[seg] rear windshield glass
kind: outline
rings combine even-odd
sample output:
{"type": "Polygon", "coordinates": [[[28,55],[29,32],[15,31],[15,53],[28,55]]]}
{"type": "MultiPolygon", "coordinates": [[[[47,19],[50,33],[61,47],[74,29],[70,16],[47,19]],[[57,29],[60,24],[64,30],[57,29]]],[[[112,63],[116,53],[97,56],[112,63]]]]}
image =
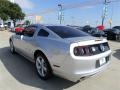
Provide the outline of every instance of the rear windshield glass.
{"type": "Polygon", "coordinates": [[[75,29],[67,26],[48,26],[46,27],[55,33],[62,38],[68,38],[77,37],[81,37],[88,36],[88,34],[80,30],[75,29]]]}

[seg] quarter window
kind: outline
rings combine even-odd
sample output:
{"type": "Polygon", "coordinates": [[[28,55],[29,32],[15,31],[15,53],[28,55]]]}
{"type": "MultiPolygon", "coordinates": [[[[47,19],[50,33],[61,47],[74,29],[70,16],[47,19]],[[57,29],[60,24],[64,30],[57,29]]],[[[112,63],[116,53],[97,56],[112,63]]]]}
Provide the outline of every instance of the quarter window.
{"type": "Polygon", "coordinates": [[[42,29],[38,32],[38,36],[47,37],[48,37],[49,34],[46,30],[42,29]]]}

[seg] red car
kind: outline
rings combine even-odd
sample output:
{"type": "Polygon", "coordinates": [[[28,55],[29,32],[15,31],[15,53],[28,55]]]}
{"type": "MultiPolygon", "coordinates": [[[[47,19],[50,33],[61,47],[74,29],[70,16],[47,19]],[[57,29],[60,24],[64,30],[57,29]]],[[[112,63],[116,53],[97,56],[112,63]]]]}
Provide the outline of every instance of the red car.
{"type": "Polygon", "coordinates": [[[17,27],[15,29],[16,34],[17,33],[21,33],[24,29],[25,25],[21,24],[17,25],[17,27]]]}
{"type": "Polygon", "coordinates": [[[104,30],[105,28],[105,26],[102,25],[95,27],[99,30],[104,30]]]}

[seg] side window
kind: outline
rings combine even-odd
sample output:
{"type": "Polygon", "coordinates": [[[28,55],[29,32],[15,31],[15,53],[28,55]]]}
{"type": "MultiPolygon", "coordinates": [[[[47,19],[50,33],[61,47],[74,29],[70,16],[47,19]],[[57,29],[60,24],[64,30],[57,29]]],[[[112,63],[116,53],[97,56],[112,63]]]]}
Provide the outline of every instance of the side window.
{"type": "Polygon", "coordinates": [[[38,31],[38,36],[47,37],[49,36],[49,34],[46,30],[42,29],[40,29],[39,33],[38,31]]]}
{"type": "Polygon", "coordinates": [[[34,34],[37,28],[32,26],[28,26],[30,27],[26,27],[24,30],[23,35],[25,36],[32,37],[34,34]]]}

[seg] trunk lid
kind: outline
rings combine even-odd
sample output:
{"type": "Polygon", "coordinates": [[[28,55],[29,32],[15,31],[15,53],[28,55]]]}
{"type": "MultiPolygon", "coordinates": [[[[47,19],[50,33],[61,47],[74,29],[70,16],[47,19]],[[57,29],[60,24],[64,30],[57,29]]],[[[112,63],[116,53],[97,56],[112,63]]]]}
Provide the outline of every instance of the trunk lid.
{"type": "Polygon", "coordinates": [[[104,38],[100,38],[89,36],[84,36],[86,37],[81,37],[69,38],[65,38],[66,41],[72,43],[83,42],[88,41],[92,41],[90,40],[94,41],[92,40],[96,41],[94,40],[102,41],[103,39],[104,38]]]}

